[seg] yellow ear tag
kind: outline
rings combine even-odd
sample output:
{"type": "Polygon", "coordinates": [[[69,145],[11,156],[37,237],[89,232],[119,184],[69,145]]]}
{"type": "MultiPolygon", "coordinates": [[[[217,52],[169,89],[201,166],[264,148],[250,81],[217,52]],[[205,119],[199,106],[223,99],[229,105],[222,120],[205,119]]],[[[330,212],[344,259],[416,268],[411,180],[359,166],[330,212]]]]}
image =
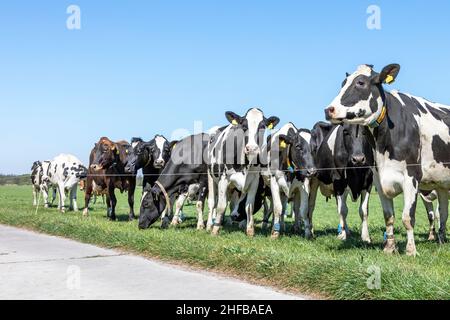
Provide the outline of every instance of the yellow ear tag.
{"type": "Polygon", "coordinates": [[[130,152],[127,150],[124,151],[128,154],[130,152]]]}
{"type": "Polygon", "coordinates": [[[119,155],[119,151],[120,150],[116,149],[116,154],[119,155]]]}
{"type": "Polygon", "coordinates": [[[273,129],[273,123],[271,123],[268,125],[268,129],[271,130],[273,129]]]}
{"type": "Polygon", "coordinates": [[[280,142],[280,147],[281,149],[285,149],[287,146],[286,142],[283,140],[281,141],[280,142]]]}
{"type": "Polygon", "coordinates": [[[238,124],[237,120],[233,119],[232,121],[232,125],[238,125],[238,124]]]}
{"type": "Polygon", "coordinates": [[[390,84],[394,82],[394,77],[392,75],[388,75],[385,80],[385,83],[390,84]]]}
{"type": "Polygon", "coordinates": [[[174,149],[176,145],[176,142],[172,147],[172,149],[174,149]]]}

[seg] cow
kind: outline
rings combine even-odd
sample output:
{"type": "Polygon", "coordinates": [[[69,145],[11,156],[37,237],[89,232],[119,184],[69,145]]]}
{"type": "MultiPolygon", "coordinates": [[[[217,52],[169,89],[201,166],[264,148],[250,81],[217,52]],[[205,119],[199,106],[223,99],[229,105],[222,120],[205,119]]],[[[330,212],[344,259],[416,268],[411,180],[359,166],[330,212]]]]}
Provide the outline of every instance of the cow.
{"type": "Polygon", "coordinates": [[[199,194],[197,204],[196,203],[198,217],[197,226],[199,230],[204,228],[203,213],[203,207],[205,199],[207,195],[207,158],[205,155],[209,140],[209,135],[201,132],[200,134],[192,135],[181,140],[173,147],[170,158],[154,185],[147,184],[144,188],[140,209],[139,222],[139,229],[147,229],[164,213],[170,212],[172,203],[174,198],[186,190],[186,188],[193,184],[199,184],[199,194]]]}
{"type": "MultiPolygon", "coordinates": [[[[305,226],[305,237],[311,238],[310,223],[308,215],[309,180],[316,172],[314,161],[310,146],[311,133],[307,129],[297,129],[293,123],[288,123],[283,126],[275,133],[268,137],[267,145],[264,147],[268,151],[263,153],[267,155],[267,165],[262,171],[262,175],[266,184],[270,189],[272,208],[274,216],[272,227],[272,238],[278,238],[282,229],[284,222],[284,212],[287,206],[288,200],[292,197],[294,204],[295,228],[299,228],[300,216],[305,226]]],[[[268,217],[266,215],[263,221],[267,221],[268,217]]]]}
{"type": "Polygon", "coordinates": [[[400,70],[400,64],[389,64],[379,73],[374,70],[372,65],[360,65],[353,74],[348,74],[339,93],[325,110],[325,118],[333,123],[349,123],[367,126],[375,139],[375,158],[376,166],[374,179],[381,201],[385,218],[386,230],[385,252],[391,253],[397,250],[394,237],[394,212],[393,199],[403,191],[404,198],[402,220],[407,233],[406,255],[416,256],[417,252],[414,237],[415,213],[419,190],[436,190],[438,196],[440,219],[438,238],[439,243],[445,242],[445,232],[448,215],[448,203],[450,184],[450,106],[432,102],[420,97],[395,91],[387,92],[382,85],[394,83],[400,70]]]}
{"type": "Polygon", "coordinates": [[[258,188],[261,166],[261,149],[263,145],[266,129],[272,129],[280,122],[279,118],[274,116],[266,118],[261,110],[257,108],[250,108],[243,117],[231,111],[225,113],[226,119],[231,123],[227,126],[222,128],[214,136],[208,148],[208,208],[207,230],[212,229],[212,235],[218,235],[228,202],[228,191],[235,188],[241,192],[242,199],[247,196],[246,203],[247,225],[246,232],[249,237],[254,236],[254,221],[253,217],[255,196],[258,188]],[[217,213],[213,224],[214,209],[217,213]]]}
{"type": "Polygon", "coordinates": [[[136,184],[136,174],[125,170],[127,165],[129,156],[132,152],[132,147],[128,142],[124,141],[113,142],[108,137],[101,137],[91,151],[89,161],[89,170],[86,182],[84,217],[88,215],[88,206],[92,195],[95,191],[101,193],[106,192],[107,216],[112,221],[116,220],[115,208],[117,203],[117,199],[114,192],[116,188],[122,192],[127,191],[128,195],[129,213],[128,217],[131,222],[135,218],[134,209],[134,195],[136,184]]]}
{"type": "Polygon", "coordinates": [[[126,166],[125,171],[137,173],[138,169],[143,169],[143,189],[148,184],[152,186],[158,178],[159,175],[170,158],[170,151],[177,141],[169,142],[163,135],[156,135],[153,139],[148,142],[144,142],[141,138],[132,138],[131,142],[132,148],[132,152],[130,153],[129,160],[126,166]]]}
{"type": "Polygon", "coordinates": [[[77,200],[77,187],[80,180],[86,178],[87,174],[87,168],[85,168],[80,160],[74,156],[69,154],[60,154],[50,161],[47,170],[44,170],[42,179],[46,184],[57,186],[59,197],[58,209],[63,213],[65,212],[65,203],[66,193],[69,193],[70,204],[69,205],[69,210],[78,211],[77,200]]]}
{"type": "Polygon", "coordinates": [[[47,184],[47,182],[43,181],[44,172],[47,172],[51,161],[35,161],[32,166],[31,171],[31,180],[33,188],[33,205],[36,206],[38,205],[38,195],[42,192],[44,200],[44,207],[47,208],[49,207],[48,194],[50,187],[53,191],[53,195],[51,203],[52,204],[54,203],[56,196],[56,186],[47,184]]]}
{"type": "Polygon", "coordinates": [[[360,197],[359,213],[362,222],[361,233],[361,240],[370,244],[371,241],[368,228],[369,201],[373,180],[372,168],[374,164],[373,148],[374,142],[368,129],[363,126],[346,124],[340,125],[333,125],[322,122],[317,122],[312,129],[311,146],[318,172],[316,176],[311,181],[308,215],[312,222],[313,212],[319,187],[322,194],[328,198],[335,196],[339,218],[338,238],[345,241],[349,234],[346,218],[348,213],[348,208],[346,202],[349,194],[354,202],[360,197]]]}
{"type": "MultiPolygon", "coordinates": [[[[183,186],[183,188],[175,202],[174,214],[171,223],[172,226],[175,226],[182,222],[183,218],[183,213],[182,211],[186,200],[193,201],[199,198],[200,184],[201,183],[194,183],[192,184],[183,186]]],[[[203,189],[202,192],[204,192],[203,189]]]]}

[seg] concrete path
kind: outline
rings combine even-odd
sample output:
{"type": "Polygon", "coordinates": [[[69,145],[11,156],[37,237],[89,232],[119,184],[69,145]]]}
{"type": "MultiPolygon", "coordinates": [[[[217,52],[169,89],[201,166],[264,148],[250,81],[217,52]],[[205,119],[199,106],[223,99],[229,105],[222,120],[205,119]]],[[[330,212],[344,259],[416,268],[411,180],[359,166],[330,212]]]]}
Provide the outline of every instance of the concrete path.
{"type": "Polygon", "coordinates": [[[219,299],[305,299],[302,297],[281,293],[269,288],[254,285],[206,272],[188,270],[180,267],[119,252],[60,238],[0,225],[0,299],[165,299],[169,300],[202,299],[214,300],[219,299]]]}

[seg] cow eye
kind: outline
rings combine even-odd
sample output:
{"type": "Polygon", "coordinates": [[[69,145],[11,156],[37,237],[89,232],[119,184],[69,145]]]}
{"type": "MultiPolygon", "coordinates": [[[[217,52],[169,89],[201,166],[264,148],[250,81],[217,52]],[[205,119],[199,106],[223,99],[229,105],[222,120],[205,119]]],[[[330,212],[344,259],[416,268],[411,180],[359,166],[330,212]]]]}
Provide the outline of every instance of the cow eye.
{"type": "Polygon", "coordinates": [[[300,145],[296,145],[296,149],[298,150],[302,150],[302,146],[300,145]]]}
{"type": "Polygon", "coordinates": [[[358,80],[356,83],[357,86],[360,87],[364,87],[365,86],[365,82],[362,80],[358,80]]]}

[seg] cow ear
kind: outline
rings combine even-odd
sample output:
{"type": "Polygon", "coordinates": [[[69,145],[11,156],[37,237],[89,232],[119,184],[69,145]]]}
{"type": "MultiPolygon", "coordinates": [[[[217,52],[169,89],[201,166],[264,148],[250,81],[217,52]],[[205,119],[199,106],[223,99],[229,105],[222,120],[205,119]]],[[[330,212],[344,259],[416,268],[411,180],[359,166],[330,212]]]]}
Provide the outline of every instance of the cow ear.
{"type": "Polygon", "coordinates": [[[232,124],[235,125],[239,125],[237,124],[241,123],[241,117],[235,113],[230,111],[227,111],[225,114],[226,119],[232,124]]]}
{"type": "Polygon", "coordinates": [[[117,154],[119,154],[119,149],[117,145],[118,144],[113,144],[111,148],[111,150],[117,154]]]}
{"type": "Polygon", "coordinates": [[[385,83],[387,84],[391,84],[395,81],[397,76],[400,71],[400,65],[398,64],[390,64],[386,66],[385,66],[379,75],[378,74],[376,79],[375,79],[377,84],[385,83]]]}
{"type": "Polygon", "coordinates": [[[173,149],[179,141],[180,140],[174,140],[170,142],[169,145],[170,150],[174,150],[173,149]]]}
{"type": "Polygon", "coordinates": [[[284,149],[288,147],[286,146],[293,144],[293,140],[289,136],[284,134],[280,134],[279,137],[279,139],[280,149],[284,149]]]}
{"type": "Polygon", "coordinates": [[[270,130],[276,127],[276,126],[280,121],[281,120],[277,117],[273,116],[265,120],[266,121],[266,125],[269,130],[270,130]]]}

